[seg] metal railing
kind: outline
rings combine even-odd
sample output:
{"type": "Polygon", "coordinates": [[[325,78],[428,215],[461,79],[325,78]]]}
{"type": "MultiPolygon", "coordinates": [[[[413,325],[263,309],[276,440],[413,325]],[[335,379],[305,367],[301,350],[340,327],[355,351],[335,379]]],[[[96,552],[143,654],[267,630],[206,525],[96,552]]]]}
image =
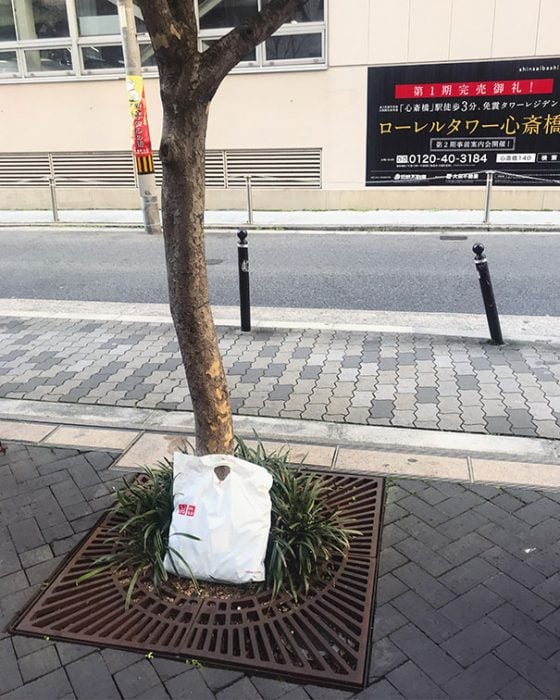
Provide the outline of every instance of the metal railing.
{"type": "MultiPolygon", "coordinates": [[[[495,175],[503,176],[509,179],[515,179],[549,185],[560,185],[560,179],[546,177],[548,178],[526,175],[498,170],[480,170],[476,171],[463,171],[457,175],[485,176],[485,190],[483,214],[483,223],[486,224],[490,223],[491,206],[493,189],[496,185],[495,175]]],[[[378,184],[390,187],[395,186],[422,186],[424,183],[440,181],[452,186],[453,180],[446,175],[437,176],[423,177],[417,179],[389,180],[379,178],[378,184]]],[[[506,181],[499,183],[499,186],[506,186],[511,183],[506,181]]],[[[481,186],[477,182],[476,185],[481,186]]]]}
{"type": "MultiPolygon", "coordinates": [[[[495,176],[500,175],[508,178],[549,185],[560,185],[560,179],[532,176],[497,170],[480,170],[478,171],[466,171],[460,174],[485,175],[485,191],[483,215],[483,224],[490,224],[490,219],[493,190],[496,185],[495,176]]],[[[23,178],[10,182],[15,188],[19,185],[36,185],[43,182],[50,188],[51,208],[54,222],[60,222],[57,189],[57,179],[52,176],[36,176],[32,178],[23,178]]],[[[268,182],[278,179],[270,175],[257,175],[253,174],[244,176],[246,185],[247,224],[254,224],[254,202],[253,187],[258,185],[259,178],[268,182]]],[[[391,187],[396,185],[411,186],[418,186],[428,182],[442,181],[450,184],[449,178],[443,175],[423,178],[416,181],[411,179],[401,180],[379,180],[379,184],[391,187]]],[[[77,184],[87,187],[106,186],[106,182],[91,178],[72,178],[71,184],[63,183],[67,187],[77,184]]],[[[306,180],[303,178],[292,178],[299,182],[306,180]]],[[[508,182],[500,183],[506,186],[508,182]]]]}

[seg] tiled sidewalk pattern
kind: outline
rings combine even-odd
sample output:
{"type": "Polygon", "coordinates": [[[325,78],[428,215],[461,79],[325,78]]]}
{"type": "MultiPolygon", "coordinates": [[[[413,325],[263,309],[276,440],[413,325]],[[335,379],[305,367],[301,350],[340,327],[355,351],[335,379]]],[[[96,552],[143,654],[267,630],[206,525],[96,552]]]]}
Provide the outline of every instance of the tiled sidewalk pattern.
{"type": "MultiPolygon", "coordinates": [[[[355,697],[367,699],[407,698],[411,699],[560,698],[560,592],[559,493],[483,486],[466,486],[440,481],[398,480],[390,485],[385,515],[372,662],[368,688],[355,697]]],[[[117,474],[108,470],[112,454],[42,447],[24,447],[11,442],[7,455],[0,456],[0,604],[2,631],[14,612],[36,591],[61,558],[86,531],[109,502],[108,490],[117,474]]],[[[276,700],[335,700],[352,696],[348,693],[254,677],[220,669],[198,668],[181,663],[147,658],[137,654],[16,636],[0,633],[0,697],[24,700],[66,698],[192,698],[198,700],[276,700]]]]}
{"type": "MultiPolygon", "coordinates": [[[[324,331],[259,331],[244,335],[233,329],[221,329],[220,343],[231,389],[233,411],[242,414],[353,423],[560,438],[560,346],[543,343],[524,344],[495,347],[480,341],[403,335],[324,331]]],[[[0,320],[0,393],[1,397],[181,410],[192,408],[172,326],[159,324],[5,318],[0,320]]]]}

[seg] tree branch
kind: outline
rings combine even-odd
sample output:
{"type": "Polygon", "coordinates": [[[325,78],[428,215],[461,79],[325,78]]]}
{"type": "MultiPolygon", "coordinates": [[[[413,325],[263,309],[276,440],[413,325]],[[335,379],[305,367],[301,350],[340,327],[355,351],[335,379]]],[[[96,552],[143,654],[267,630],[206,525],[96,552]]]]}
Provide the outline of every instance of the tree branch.
{"type": "Polygon", "coordinates": [[[137,0],[143,16],[156,56],[158,66],[173,64],[177,57],[198,53],[198,31],[194,5],[195,0],[137,0]]]}
{"type": "Polygon", "coordinates": [[[195,9],[195,4],[199,0],[167,0],[173,14],[179,23],[186,27],[189,32],[189,36],[192,36],[192,32],[197,38],[198,34],[198,24],[195,9]]]}
{"type": "Polygon", "coordinates": [[[212,97],[224,78],[239,62],[243,56],[265,40],[293,16],[296,10],[305,5],[308,0],[270,0],[269,4],[252,19],[242,23],[207,49],[201,57],[201,86],[212,97]]]}

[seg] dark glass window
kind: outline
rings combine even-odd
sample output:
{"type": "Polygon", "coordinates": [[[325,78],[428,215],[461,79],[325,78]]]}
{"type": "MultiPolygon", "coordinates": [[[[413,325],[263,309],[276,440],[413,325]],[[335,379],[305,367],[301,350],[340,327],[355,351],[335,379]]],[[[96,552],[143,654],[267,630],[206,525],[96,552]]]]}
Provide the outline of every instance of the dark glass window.
{"type": "Polygon", "coordinates": [[[157,64],[153,48],[151,44],[140,44],[141,63],[143,67],[157,67],[157,64]]]}
{"type": "MultiPolygon", "coordinates": [[[[87,36],[120,34],[120,25],[118,15],[117,0],[76,0],[76,6],[78,18],[79,32],[81,36],[87,36]]],[[[145,32],[146,29],[140,9],[134,2],[134,9],[137,32],[145,32]]]]}
{"type": "Polygon", "coordinates": [[[69,31],[65,0],[14,0],[14,5],[17,27],[18,39],[23,40],[68,37],[69,31]]]}
{"type": "Polygon", "coordinates": [[[201,29],[210,29],[234,27],[241,23],[254,17],[258,11],[258,4],[257,0],[199,0],[199,17],[201,29]]]}
{"type": "MultiPolygon", "coordinates": [[[[318,22],[324,20],[324,0],[309,0],[302,8],[298,9],[290,21],[295,22],[318,22]]],[[[269,4],[270,0],[263,0],[263,5],[269,4]]]]}
{"type": "Polygon", "coordinates": [[[270,37],[266,42],[266,58],[268,61],[279,60],[288,60],[318,58],[322,58],[322,39],[321,34],[314,33],[312,34],[297,34],[274,36],[270,37]]]}
{"type": "Polygon", "coordinates": [[[71,52],[67,49],[50,49],[34,49],[25,51],[25,60],[28,73],[60,71],[72,71],[72,65],[71,52]]]}
{"type": "Polygon", "coordinates": [[[12,41],[16,39],[15,25],[12,7],[11,0],[0,0],[0,41],[12,41]]]}
{"type": "Polygon", "coordinates": [[[6,51],[4,52],[0,52],[0,74],[5,73],[18,73],[17,57],[15,51],[6,51]]]}
{"type": "Polygon", "coordinates": [[[112,69],[124,69],[124,62],[122,45],[99,45],[97,46],[87,46],[82,48],[83,62],[85,70],[112,69]]]}

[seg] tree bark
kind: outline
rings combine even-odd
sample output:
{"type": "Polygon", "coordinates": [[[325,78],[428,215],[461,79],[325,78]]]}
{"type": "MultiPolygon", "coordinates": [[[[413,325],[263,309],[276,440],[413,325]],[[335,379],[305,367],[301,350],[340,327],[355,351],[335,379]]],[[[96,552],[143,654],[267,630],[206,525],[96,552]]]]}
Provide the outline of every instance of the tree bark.
{"type": "Polygon", "coordinates": [[[209,301],[203,225],[205,196],[204,182],[206,129],[210,102],[227,73],[238,63],[242,56],[277,30],[306,0],[271,0],[253,19],[239,25],[215,43],[205,53],[199,54],[195,0],[138,0],[152,41],[160,74],[160,89],[164,115],[160,157],[163,169],[162,208],[170,307],[179,343],[193,405],[198,454],[232,453],[234,445],[232,415],[227,384],[209,301]]]}
{"type": "Polygon", "coordinates": [[[187,95],[180,103],[164,104],[163,134],[160,150],[163,172],[163,221],[170,308],[185,368],[195,416],[196,448],[198,454],[233,453],[233,429],[228,387],[219,349],[209,298],[204,238],[205,180],[205,146],[209,101],[191,101],[187,95]]]}

